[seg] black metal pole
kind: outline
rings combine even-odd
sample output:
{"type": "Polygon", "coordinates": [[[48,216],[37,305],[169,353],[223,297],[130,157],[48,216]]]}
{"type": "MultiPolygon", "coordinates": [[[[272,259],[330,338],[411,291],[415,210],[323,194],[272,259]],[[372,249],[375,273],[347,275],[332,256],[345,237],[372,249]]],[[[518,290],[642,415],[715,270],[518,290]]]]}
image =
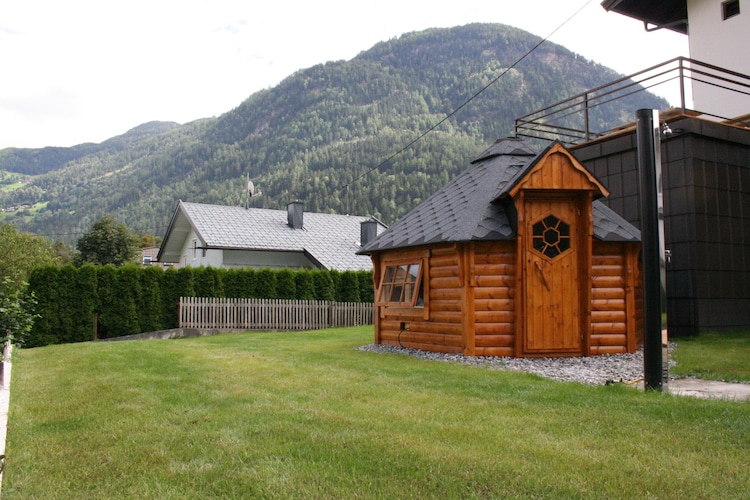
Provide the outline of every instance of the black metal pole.
{"type": "Polygon", "coordinates": [[[655,148],[660,147],[658,114],[650,109],[639,109],[636,113],[636,123],[638,164],[640,187],[642,259],[644,306],[644,372],[645,386],[647,390],[663,390],[662,326],[661,259],[662,260],[659,221],[658,179],[660,168],[659,154],[655,148]]]}

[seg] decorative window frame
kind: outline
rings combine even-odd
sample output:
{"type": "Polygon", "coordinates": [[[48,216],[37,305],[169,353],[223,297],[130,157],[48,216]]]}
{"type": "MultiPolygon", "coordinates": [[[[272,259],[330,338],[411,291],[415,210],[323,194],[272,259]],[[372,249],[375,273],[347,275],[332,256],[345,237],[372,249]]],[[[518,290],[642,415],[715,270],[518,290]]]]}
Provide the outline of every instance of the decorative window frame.
{"type": "Polygon", "coordinates": [[[380,295],[379,299],[381,304],[409,307],[423,306],[423,281],[422,277],[423,265],[421,262],[409,262],[400,264],[388,264],[384,269],[383,276],[381,279],[380,295]]]}
{"type": "Polygon", "coordinates": [[[549,214],[532,223],[531,247],[536,254],[542,256],[547,260],[551,261],[564,254],[570,250],[573,236],[571,233],[571,224],[567,221],[553,214],[549,214]],[[547,234],[554,231],[557,237],[554,243],[548,241],[547,234]]]}
{"type": "Polygon", "coordinates": [[[391,317],[428,318],[429,306],[429,250],[414,252],[407,252],[385,256],[381,259],[375,300],[375,304],[379,308],[381,317],[391,317]],[[417,287],[409,300],[402,301],[382,300],[385,286],[401,283],[408,283],[405,275],[403,281],[386,281],[390,269],[398,268],[404,266],[418,266],[418,272],[416,278],[412,283],[417,287]]]}

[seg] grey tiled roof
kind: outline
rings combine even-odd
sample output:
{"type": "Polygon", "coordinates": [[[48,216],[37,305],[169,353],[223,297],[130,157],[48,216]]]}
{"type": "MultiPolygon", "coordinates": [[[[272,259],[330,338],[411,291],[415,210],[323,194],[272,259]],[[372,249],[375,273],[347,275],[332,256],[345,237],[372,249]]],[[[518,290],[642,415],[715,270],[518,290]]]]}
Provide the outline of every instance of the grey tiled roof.
{"type": "MultiPolygon", "coordinates": [[[[525,175],[546,152],[537,155],[523,140],[516,138],[500,139],[475,159],[469,167],[446,185],[420,204],[362,249],[362,253],[448,242],[508,240],[515,236],[516,212],[512,202],[506,195],[525,175]]],[[[596,238],[609,241],[638,241],[640,237],[638,230],[597,200],[594,204],[594,230],[596,238]]]]}
{"type": "Polygon", "coordinates": [[[211,248],[292,252],[305,252],[327,269],[348,270],[367,270],[372,268],[370,257],[356,254],[360,247],[360,225],[367,217],[305,212],[302,229],[294,229],[288,225],[287,211],[191,203],[180,201],[169,230],[180,224],[185,234],[187,222],[195,230],[203,245],[211,248]]]}

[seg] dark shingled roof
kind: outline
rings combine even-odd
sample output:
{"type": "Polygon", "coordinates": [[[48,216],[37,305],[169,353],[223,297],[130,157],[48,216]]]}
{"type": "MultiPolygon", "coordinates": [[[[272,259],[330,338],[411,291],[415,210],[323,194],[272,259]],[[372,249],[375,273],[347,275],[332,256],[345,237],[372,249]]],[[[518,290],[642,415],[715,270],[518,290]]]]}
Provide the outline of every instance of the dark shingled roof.
{"type": "MultiPolygon", "coordinates": [[[[544,155],[548,149],[538,155],[520,138],[506,138],[498,141],[471,162],[471,166],[403,217],[358,253],[371,253],[386,250],[450,242],[510,240],[516,236],[516,212],[508,193],[544,155]]],[[[640,241],[640,234],[637,229],[603,204],[595,200],[593,207],[595,238],[605,241],[640,241]]]]}

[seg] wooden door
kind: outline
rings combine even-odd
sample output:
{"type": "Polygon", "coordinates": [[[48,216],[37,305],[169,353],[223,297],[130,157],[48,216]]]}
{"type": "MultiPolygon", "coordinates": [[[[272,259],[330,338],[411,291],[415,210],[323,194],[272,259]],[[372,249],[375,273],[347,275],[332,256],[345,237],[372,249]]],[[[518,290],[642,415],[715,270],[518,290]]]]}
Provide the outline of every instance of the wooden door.
{"type": "Polygon", "coordinates": [[[579,206],[576,198],[545,198],[527,197],[525,205],[524,283],[525,293],[525,331],[523,349],[526,354],[582,354],[581,327],[579,261],[580,244],[579,239],[579,206]]]}

